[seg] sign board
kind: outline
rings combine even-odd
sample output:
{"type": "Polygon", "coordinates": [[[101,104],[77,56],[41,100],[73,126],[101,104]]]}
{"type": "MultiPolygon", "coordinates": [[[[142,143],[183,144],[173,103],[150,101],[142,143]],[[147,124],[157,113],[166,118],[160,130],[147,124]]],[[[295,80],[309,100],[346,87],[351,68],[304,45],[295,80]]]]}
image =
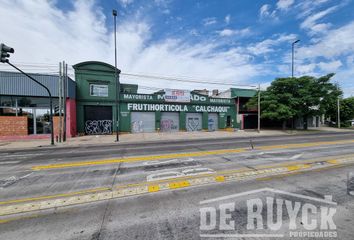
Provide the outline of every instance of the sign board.
{"type": "Polygon", "coordinates": [[[165,102],[190,102],[190,97],[191,99],[190,92],[190,91],[183,90],[169,89],[165,89],[165,102]]]}
{"type": "Polygon", "coordinates": [[[108,85],[96,84],[90,84],[90,96],[107,97],[108,97],[108,85]]]}

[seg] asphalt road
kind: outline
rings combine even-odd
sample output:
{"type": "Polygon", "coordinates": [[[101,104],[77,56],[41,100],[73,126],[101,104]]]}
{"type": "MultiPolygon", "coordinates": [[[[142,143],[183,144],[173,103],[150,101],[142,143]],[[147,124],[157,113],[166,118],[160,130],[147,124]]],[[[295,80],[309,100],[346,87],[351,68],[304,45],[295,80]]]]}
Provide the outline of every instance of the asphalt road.
{"type": "MultiPolygon", "coordinates": [[[[249,139],[228,139],[191,141],[181,142],[148,143],[143,145],[126,144],[106,146],[31,150],[0,152],[0,201],[4,201],[71,192],[102,187],[110,187],[123,184],[145,182],[149,176],[162,174],[168,172],[180,173],[187,169],[206,168],[216,172],[234,169],[256,169],[261,166],[282,164],[333,157],[354,155],[354,133],[346,134],[327,134],[281,137],[265,137],[252,139],[253,150],[249,139]],[[112,160],[102,164],[102,159],[112,160]],[[43,169],[34,169],[45,166],[43,169]]],[[[338,203],[335,222],[339,239],[354,239],[354,232],[351,228],[354,218],[353,198],[346,193],[346,179],[348,171],[354,172],[354,166],[305,173],[279,178],[273,176],[268,179],[210,185],[112,200],[3,217],[0,218],[0,239],[199,239],[200,207],[199,201],[261,188],[268,187],[319,198],[333,194],[333,201],[338,203]]],[[[236,224],[238,232],[245,232],[247,209],[241,205],[245,198],[234,200],[240,202],[236,224]]],[[[279,231],[286,235],[290,231],[283,226],[279,231]]]]}

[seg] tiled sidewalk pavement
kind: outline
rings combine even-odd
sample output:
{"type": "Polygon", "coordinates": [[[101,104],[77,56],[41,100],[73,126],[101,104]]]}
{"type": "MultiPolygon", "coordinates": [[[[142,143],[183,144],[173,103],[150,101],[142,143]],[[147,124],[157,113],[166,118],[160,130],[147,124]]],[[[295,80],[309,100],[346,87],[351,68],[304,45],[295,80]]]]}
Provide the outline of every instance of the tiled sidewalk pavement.
{"type": "MultiPolygon", "coordinates": [[[[177,132],[165,133],[167,132],[159,133],[148,133],[126,134],[120,134],[120,143],[132,143],[158,141],[168,141],[188,139],[212,139],[232,137],[245,137],[268,136],[293,135],[327,131],[337,131],[346,132],[351,130],[344,129],[324,128],[318,128],[320,129],[305,131],[297,131],[263,130],[259,133],[256,131],[234,131],[194,132],[177,132]]],[[[12,138],[9,139],[5,138],[0,138],[0,150],[13,149],[35,148],[42,147],[50,147],[50,135],[46,135],[44,139],[28,138],[20,138],[16,139],[12,138]]],[[[66,143],[55,143],[56,147],[74,146],[93,145],[98,145],[113,144],[115,140],[115,135],[92,135],[88,136],[84,136],[72,138],[68,138],[66,143]]]]}

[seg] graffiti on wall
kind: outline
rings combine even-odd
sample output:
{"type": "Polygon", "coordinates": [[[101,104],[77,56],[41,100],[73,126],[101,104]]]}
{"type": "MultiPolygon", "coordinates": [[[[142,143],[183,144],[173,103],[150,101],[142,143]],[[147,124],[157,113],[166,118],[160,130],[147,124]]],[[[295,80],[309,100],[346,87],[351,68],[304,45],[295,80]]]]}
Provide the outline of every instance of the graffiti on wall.
{"type": "Polygon", "coordinates": [[[133,133],[139,133],[144,132],[143,125],[143,121],[139,120],[141,121],[133,121],[132,124],[131,128],[133,133]]]}
{"type": "Polygon", "coordinates": [[[160,125],[161,123],[161,131],[177,131],[178,129],[178,125],[173,123],[175,122],[171,119],[162,119],[160,125]]]}
{"type": "Polygon", "coordinates": [[[200,118],[196,117],[188,117],[187,120],[187,130],[190,131],[197,131],[201,129],[200,122],[200,118]]]}
{"type": "Polygon", "coordinates": [[[101,134],[112,134],[112,120],[87,120],[85,123],[85,133],[90,135],[101,134]]]}
{"type": "Polygon", "coordinates": [[[211,131],[215,131],[216,129],[216,125],[214,119],[210,118],[208,120],[208,130],[211,131]]]}

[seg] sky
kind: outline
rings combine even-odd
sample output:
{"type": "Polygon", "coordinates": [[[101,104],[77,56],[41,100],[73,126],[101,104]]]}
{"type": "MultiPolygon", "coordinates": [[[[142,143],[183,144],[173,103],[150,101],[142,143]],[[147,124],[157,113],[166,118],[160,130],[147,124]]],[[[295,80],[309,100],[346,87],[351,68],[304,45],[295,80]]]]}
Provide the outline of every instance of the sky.
{"type": "MultiPolygon", "coordinates": [[[[79,0],[75,1],[63,0],[50,1],[40,0],[0,0],[0,20],[1,24],[0,41],[14,48],[15,52],[9,59],[27,72],[57,73],[59,61],[66,61],[69,65],[69,75],[74,78],[71,66],[84,61],[101,61],[114,65],[114,29],[112,9],[117,9],[117,36],[118,68],[122,70],[121,82],[140,84],[139,92],[150,92],[166,88],[187,89],[215,89],[224,90],[231,87],[254,86],[260,84],[264,88],[277,78],[291,76],[291,55],[292,43],[296,40],[301,40],[294,45],[294,73],[296,77],[307,75],[318,77],[332,72],[336,74],[332,81],[339,83],[347,96],[354,95],[354,0],[275,0],[271,1],[251,0],[104,0],[79,0]]],[[[1,64],[0,70],[11,70],[9,66],[1,64]]]]}

